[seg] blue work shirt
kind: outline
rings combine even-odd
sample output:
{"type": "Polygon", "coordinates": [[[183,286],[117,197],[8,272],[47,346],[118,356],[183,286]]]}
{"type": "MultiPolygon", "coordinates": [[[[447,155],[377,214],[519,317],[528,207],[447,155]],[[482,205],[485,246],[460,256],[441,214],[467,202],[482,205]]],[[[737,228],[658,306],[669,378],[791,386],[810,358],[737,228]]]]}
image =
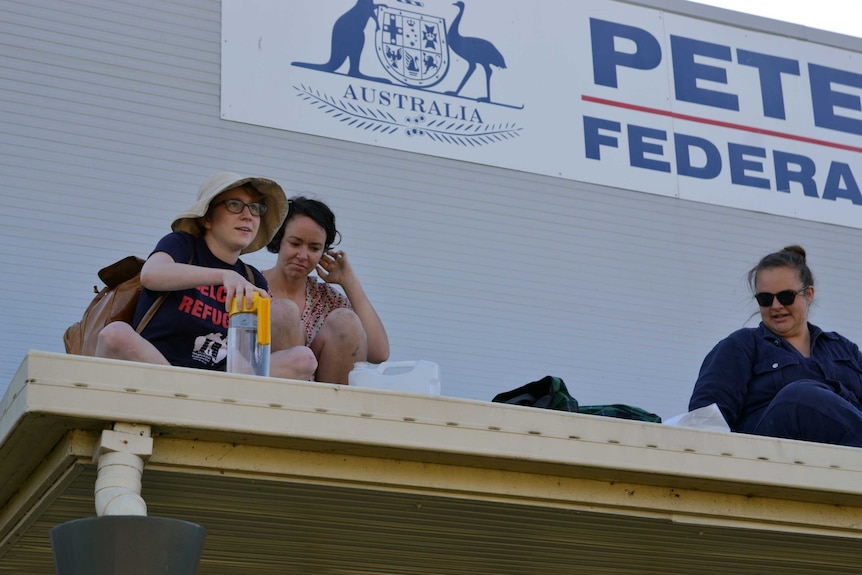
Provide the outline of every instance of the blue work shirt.
{"type": "Polygon", "coordinates": [[[704,359],[689,404],[689,411],[716,402],[732,431],[751,433],[757,425],[764,411],[779,391],[792,382],[807,379],[826,383],[838,394],[858,408],[862,405],[862,354],[856,344],[834,332],[825,332],[816,326],[808,324],[811,337],[811,357],[806,358],[784,339],[774,334],[761,322],[758,328],[745,328],[735,331],[715,346],[704,359]]]}

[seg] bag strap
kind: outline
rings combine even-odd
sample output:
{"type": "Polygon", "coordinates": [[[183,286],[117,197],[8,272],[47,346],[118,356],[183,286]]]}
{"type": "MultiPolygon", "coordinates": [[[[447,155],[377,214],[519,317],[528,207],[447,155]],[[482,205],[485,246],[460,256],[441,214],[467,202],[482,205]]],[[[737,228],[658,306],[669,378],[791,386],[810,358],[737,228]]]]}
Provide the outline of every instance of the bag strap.
{"type": "Polygon", "coordinates": [[[164,292],[158,297],[145,314],[139,323],[135,331],[139,334],[141,334],[155,314],[164,302],[170,292],[164,292]]]}
{"type": "MultiPolygon", "coordinates": [[[[140,334],[146,327],[155,314],[164,302],[170,292],[163,292],[151,306],[140,321],[138,326],[135,331],[140,334]]],[[[247,264],[245,264],[246,272],[251,283],[254,284],[254,276],[251,267],[247,264]]],[[[193,254],[188,263],[191,264],[193,259],[193,254]]]]}
{"type": "MultiPolygon", "coordinates": [[[[139,334],[141,334],[166,299],[170,292],[163,292],[153,303],[144,315],[138,325],[135,331],[139,334]]],[[[192,252],[187,263],[191,264],[194,257],[194,252],[192,252]]]]}

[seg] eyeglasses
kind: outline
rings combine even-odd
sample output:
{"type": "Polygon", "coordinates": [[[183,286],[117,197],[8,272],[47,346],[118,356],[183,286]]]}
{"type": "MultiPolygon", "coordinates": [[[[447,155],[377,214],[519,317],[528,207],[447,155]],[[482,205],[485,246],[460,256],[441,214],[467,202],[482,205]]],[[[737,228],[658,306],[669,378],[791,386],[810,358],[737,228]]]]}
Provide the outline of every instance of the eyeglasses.
{"type": "Polygon", "coordinates": [[[774,294],[766,292],[762,292],[755,294],[755,298],[761,307],[771,307],[773,303],[773,300],[777,298],[780,304],[784,306],[788,306],[794,303],[796,295],[801,293],[808,289],[811,286],[805,286],[797,291],[789,290],[785,290],[774,294]]]}
{"type": "Polygon", "coordinates": [[[218,203],[223,204],[228,211],[235,214],[241,214],[246,206],[249,210],[249,211],[252,216],[261,216],[266,212],[267,208],[266,204],[259,202],[246,203],[238,199],[227,199],[218,203]]]}

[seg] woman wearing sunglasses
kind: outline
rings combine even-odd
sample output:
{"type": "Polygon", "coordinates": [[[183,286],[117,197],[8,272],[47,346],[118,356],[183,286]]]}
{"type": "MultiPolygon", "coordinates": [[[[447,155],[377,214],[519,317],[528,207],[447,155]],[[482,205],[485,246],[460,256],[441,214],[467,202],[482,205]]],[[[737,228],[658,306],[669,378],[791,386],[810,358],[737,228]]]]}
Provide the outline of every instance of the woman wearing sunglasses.
{"type": "Polygon", "coordinates": [[[815,293],[813,275],[806,263],[806,252],[799,246],[788,246],[778,252],[766,255],[747,275],[760,309],[761,321],[759,327],[739,329],[717,344],[704,359],[689,405],[690,411],[716,402],[732,431],[752,434],[862,447],[862,355],[857,345],[839,334],[824,331],[808,322],[808,312],[815,293]]]}
{"type": "MultiPolygon", "coordinates": [[[[197,202],[174,219],[171,232],[160,240],[142,268],[141,275],[142,291],[132,325],[115,321],[101,330],[96,350],[96,356],[158,364],[222,371],[226,368],[226,345],[230,303],[234,297],[250,300],[255,292],[268,298],[268,284],[261,272],[240,260],[240,255],[258,250],[269,242],[287,213],[287,202],[284,192],[276,182],[263,178],[242,177],[234,173],[222,172],[207,179],[200,187],[197,202]],[[162,294],[168,294],[139,335],[136,329],[147,312],[162,294]]],[[[303,346],[279,348],[274,340],[270,362],[270,374],[275,377],[309,380],[316,369],[316,360],[310,349],[303,346]]],[[[272,320],[275,327],[280,318],[274,314],[272,320]]]]}

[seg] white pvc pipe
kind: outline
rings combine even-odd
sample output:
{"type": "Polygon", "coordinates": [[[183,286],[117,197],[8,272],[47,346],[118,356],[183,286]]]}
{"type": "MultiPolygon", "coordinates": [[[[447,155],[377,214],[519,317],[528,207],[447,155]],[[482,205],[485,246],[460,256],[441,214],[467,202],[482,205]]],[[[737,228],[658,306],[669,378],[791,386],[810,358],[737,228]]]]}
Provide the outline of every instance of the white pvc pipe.
{"type": "Polygon", "coordinates": [[[111,515],[124,515],[147,516],[147,506],[141,495],[141,484],[144,462],[140,456],[125,452],[109,452],[101,455],[98,461],[98,473],[95,488],[95,508],[98,516],[111,515]]]}

